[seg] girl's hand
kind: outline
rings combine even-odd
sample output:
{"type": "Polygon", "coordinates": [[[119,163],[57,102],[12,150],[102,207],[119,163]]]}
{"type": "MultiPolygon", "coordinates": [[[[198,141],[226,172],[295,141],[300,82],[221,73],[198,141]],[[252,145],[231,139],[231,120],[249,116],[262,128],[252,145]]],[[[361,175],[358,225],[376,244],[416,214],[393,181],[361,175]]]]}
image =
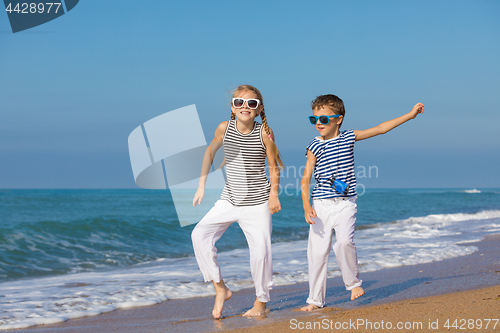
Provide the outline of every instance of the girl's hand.
{"type": "Polygon", "coordinates": [[[269,209],[271,214],[274,214],[280,211],[281,209],[280,201],[279,200],[278,196],[271,195],[269,198],[269,209]]]}
{"type": "Polygon", "coordinates": [[[315,222],[311,219],[317,217],[317,215],[315,211],[312,207],[309,207],[304,209],[305,211],[305,219],[308,224],[315,224],[315,222]]]}
{"type": "Polygon", "coordinates": [[[195,207],[197,205],[201,204],[202,200],[204,196],[204,188],[200,188],[200,186],[195,194],[193,201],[193,207],[195,207]]]}
{"type": "Polygon", "coordinates": [[[411,120],[412,119],[413,119],[419,114],[424,112],[424,104],[420,103],[417,103],[412,109],[410,112],[410,113],[412,116],[411,120]]]}

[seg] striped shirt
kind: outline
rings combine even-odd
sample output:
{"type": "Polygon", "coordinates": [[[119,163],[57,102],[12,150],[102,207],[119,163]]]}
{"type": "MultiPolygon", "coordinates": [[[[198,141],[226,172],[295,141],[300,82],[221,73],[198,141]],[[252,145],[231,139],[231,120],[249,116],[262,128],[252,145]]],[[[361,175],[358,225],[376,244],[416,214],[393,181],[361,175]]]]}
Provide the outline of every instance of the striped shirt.
{"type": "Polygon", "coordinates": [[[226,161],[226,183],[220,198],[226,200],[236,206],[250,206],[262,204],[268,200],[270,192],[270,185],[265,172],[265,168],[266,148],[263,142],[261,133],[262,125],[254,121],[254,126],[251,132],[247,134],[240,133],[236,127],[236,120],[230,120],[226,129],[223,140],[223,144],[226,161]]]}
{"type": "Polygon", "coordinates": [[[351,197],[356,195],[356,182],[354,162],[354,151],[355,135],[352,130],[348,130],[341,132],[337,137],[324,141],[321,137],[317,137],[309,143],[306,149],[312,152],[317,159],[314,169],[314,178],[317,181],[312,193],[312,199],[323,199],[339,197],[351,197]],[[347,195],[337,192],[331,185],[331,180],[332,176],[347,183],[350,186],[347,195]]]}

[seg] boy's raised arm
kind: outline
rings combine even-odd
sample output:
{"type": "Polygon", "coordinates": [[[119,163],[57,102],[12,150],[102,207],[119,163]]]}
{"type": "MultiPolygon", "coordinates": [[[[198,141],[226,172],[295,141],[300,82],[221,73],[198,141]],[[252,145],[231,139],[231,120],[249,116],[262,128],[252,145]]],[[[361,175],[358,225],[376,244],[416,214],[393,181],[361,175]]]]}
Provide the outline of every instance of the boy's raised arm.
{"type": "Polygon", "coordinates": [[[310,185],[311,177],[313,173],[314,167],[316,163],[316,158],[312,152],[309,149],[307,152],[307,160],[303,176],[301,182],[301,192],[302,198],[305,217],[306,222],[310,224],[315,224],[315,222],[311,219],[317,217],[315,210],[311,207],[310,200],[309,195],[310,197],[310,185]]]}
{"type": "Polygon", "coordinates": [[[355,130],[353,131],[355,135],[357,141],[366,139],[382,134],[384,134],[398,126],[410,120],[415,118],[419,113],[423,113],[424,109],[424,105],[421,103],[417,103],[410,112],[402,116],[385,122],[375,127],[369,129],[363,130],[355,130]]]}

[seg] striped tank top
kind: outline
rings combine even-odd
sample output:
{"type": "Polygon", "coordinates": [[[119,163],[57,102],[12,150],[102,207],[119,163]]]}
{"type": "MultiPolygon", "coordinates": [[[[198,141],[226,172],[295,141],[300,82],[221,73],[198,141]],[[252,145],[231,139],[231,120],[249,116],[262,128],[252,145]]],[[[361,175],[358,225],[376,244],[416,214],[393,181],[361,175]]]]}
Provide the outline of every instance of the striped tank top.
{"type": "Polygon", "coordinates": [[[355,135],[352,130],[347,130],[342,132],[336,137],[325,141],[321,137],[317,137],[309,143],[306,149],[306,157],[307,155],[307,150],[311,151],[317,159],[314,171],[314,177],[316,181],[312,194],[312,199],[325,199],[339,197],[352,197],[357,195],[356,190],[357,183],[355,174],[354,153],[355,135]],[[331,181],[332,176],[345,182],[350,186],[349,190],[347,194],[339,193],[332,188],[331,181]]]}
{"type": "Polygon", "coordinates": [[[254,122],[254,126],[251,132],[247,134],[240,133],[236,127],[236,120],[230,120],[226,129],[223,140],[223,145],[226,162],[226,183],[221,196],[221,200],[226,200],[236,206],[250,206],[262,204],[268,200],[270,191],[270,185],[265,172],[265,168],[266,148],[263,142],[261,132],[262,126],[259,122],[254,122]]]}

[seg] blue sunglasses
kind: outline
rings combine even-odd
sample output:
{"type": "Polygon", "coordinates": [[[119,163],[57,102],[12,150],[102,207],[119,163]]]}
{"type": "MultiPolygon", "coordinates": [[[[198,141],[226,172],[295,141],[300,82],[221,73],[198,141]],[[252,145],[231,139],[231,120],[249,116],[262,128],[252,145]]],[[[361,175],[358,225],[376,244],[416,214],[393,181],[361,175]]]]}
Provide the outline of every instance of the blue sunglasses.
{"type": "Polygon", "coordinates": [[[310,119],[311,124],[315,125],[319,118],[320,123],[325,125],[329,123],[329,119],[332,118],[337,118],[341,116],[337,114],[338,115],[333,115],[329,116],[325,115],[319,116],[309,116],[309,121],[310,119]]]}

